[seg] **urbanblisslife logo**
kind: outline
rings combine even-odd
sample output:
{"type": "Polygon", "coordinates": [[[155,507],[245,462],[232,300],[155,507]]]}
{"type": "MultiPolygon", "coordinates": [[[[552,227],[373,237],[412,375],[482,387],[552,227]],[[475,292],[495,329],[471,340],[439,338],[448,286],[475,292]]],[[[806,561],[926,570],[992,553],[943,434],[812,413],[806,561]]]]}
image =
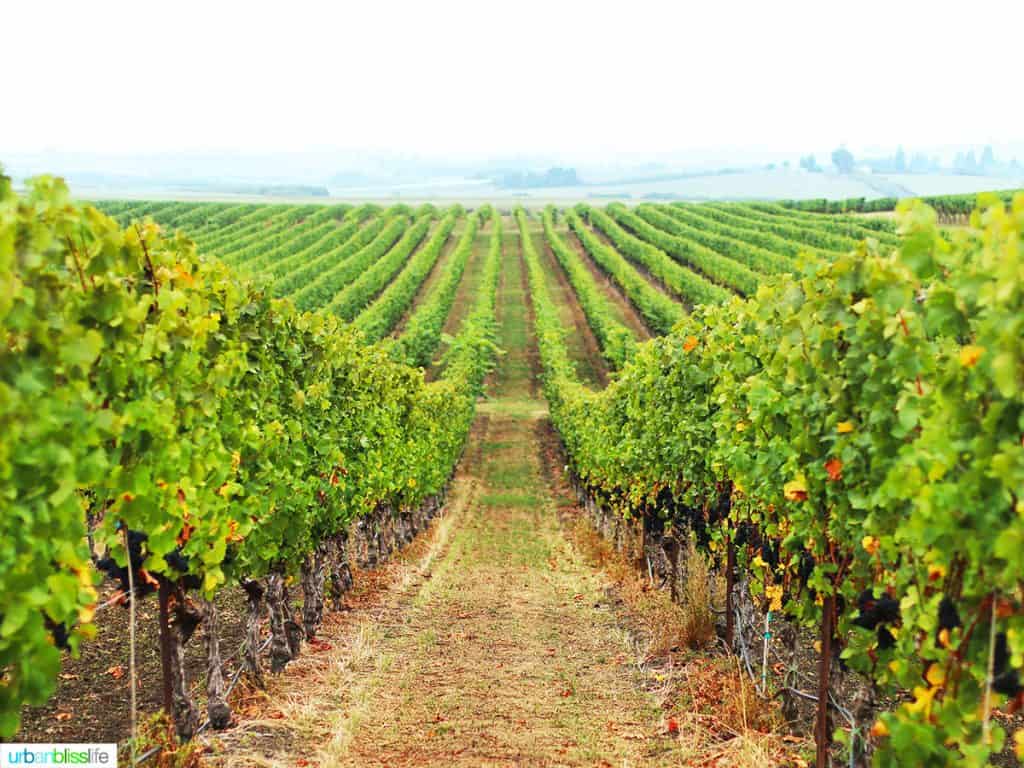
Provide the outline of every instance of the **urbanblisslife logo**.
{"type": "Polygon", "coordinates": [[[117,768],[117,748],[115,744],[2,744],[0,748],[0,768],[8,766],[76,766],[76,768],[117,768]]]}

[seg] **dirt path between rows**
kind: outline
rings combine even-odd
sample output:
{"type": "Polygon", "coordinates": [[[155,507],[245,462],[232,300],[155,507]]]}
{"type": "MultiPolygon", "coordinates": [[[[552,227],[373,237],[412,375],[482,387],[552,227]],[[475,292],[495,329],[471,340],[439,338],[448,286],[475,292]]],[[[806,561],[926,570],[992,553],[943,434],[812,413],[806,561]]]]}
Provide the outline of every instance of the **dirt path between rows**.
{"type": "Polygon", "coordinates": [[[660,728],[661,711],[643,687],[634,648],[606,588],[608,579],[572,548],[561,527],[557,509],[571,503],[564,488],[552,482],[542,460],[550,441],[546,405],[538,396],[535,343],[519,248],[506,240],[504,271],[499,291],[501,361],[490,381],[489,399],[481,400],[467,450],[452,486],[447,513],[433,529],[417,560],[398,565],[385,601],[347,619],[342,630],[328,634],[333,650],[288,669],[284,677],[299,677],[282,687],[287,693],[280,712],[249,727],[250,740],[237,739],[223,765],[424,766],[619,766],[661,765],[674,742],[660,728]]]}
{"type": "Polygon", "coordinates": [[[655,289],[673,301],[682,305],[688,313],[692,308],[679,295],[667,287],[663,281],[652,274],[647,267],[622,253],[607,235],[597,227],[584,222],[584,226],[589,228],[600,241],[620,254],[636,272],[640,275],[655,289]]]}
{"type": "Polygon", "coordinates": [[[561,229],[556,230],[570,246],[575,249],[581,261],[591,273],[595,280],[618,311],[620,320],[631,329],[640,341],[645,341],[653,336],[641,314],[614,281],[595,263],[578,238],[574,230],[564,224],[561,229]]]}
{"type": "Polygon", "coordinates": [[[493,225],[488,221],[478,230],[442,330],[442,337],[430,366],[427,370],[427,381],[434,381],[441,373],[444,366],[443,362],[449,346],[444,337],[456,337],[465,318],[469,314],[475,299],[476,288],[481,278],[493,225]]]}
{"type": "Polygon", "coordinates": [[[548,286],[553,299],[559,308],[563,324],[570,331],[565,341],[571,357],[577,365],[577,373],[581,381],[596,389],[602,389],[608,384],[609,372],[607,364],[601,353],[600,345],[589,323],[577,296],[564,271],[557,260],[541,230],[531,230],[531,236],[547,277],[548,286]]]}
{"type": "Polygon", "coordinates": [[[413,301],[404,313],[389,335],[396,338],[403,333],[410,318],[432,291],[434,286],[445,272],[450,258],[459,240],[466,225],[464,217],[459,219],[448,236],[444,244],[437,260],[428,274],[417,290],[413,301]]]}

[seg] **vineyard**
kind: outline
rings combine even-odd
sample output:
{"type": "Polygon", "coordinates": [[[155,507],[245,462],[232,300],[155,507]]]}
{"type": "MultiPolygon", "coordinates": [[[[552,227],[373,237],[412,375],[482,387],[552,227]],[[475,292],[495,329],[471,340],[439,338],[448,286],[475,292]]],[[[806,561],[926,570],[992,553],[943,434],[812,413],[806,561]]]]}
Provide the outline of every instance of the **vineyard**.
{"type": "MultiPolygon", "coordinates": [[[[662,708],[657,750],[615,736],[652,718],[630,678],[580,657],[613,658],[621,651],[591,573],[567,547],[554,508],[571,507],[666,601],[683,609],[703,578],[711,632],[682,652],[726,657],[738,684],[797,733],[773,755],[781,764],[980,765],[1024,757],[1024,195],[964,202],[955,198],[900,203],[893,218],[855,215],[864,208],[803,203],[583,204],[563,209],[123,201],[77,204],[61,181],[41,178],[20,195],[0,176],[0,318],[7,341],[0,353],[0,740],[47,734],[78,741],[99,737],[73,719],[49,725],[94,645],[111,644],[130,669],[103,737],[126,744],[132,760],[160,753],[136,734],[135,710],[168,712],[178,742],[195,743],[246,718],[238,691],[280,691],[289,671],[331,648],[337,623],[376,573],[436,542],[400,619],[432,642],[380,631],[399,661],[366,669],[366,720],[345,743],[324,732],[320,764],[477,764],[516,752],[529,764],[595,764],[607,755],[632,764],[687,764],[672,701],[662,708]],[[395,710],[395,727],[417,733],[416,694],[388,688],[394,678],[420,682],[475,671],[493,684],[484,694],[448,678],[449,708],[410,746],[372,712],[395,710]],[[564,732],[493,733],[470,748],[458,730],[497,701],[520,717],[592,735],[568,754],[564,732]],[[419,664],[442,626],[466,624],[442,672],[419,664]],[[521,703],[564,649],[557,696],[519,713],[521,703]],[[102,625],[124,614],[132,637],[111,638],[102,625]],[[587,690],[594,703],[567,710],[587,690]]],[[[297,745],[261,746],[283,764],[296,764],[297,745]]]]}

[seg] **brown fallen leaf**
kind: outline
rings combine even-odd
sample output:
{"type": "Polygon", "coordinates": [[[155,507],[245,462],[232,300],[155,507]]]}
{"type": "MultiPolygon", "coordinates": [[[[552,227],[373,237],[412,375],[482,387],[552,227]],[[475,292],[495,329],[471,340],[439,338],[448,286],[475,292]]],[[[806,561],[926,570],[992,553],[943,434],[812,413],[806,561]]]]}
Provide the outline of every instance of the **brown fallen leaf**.
{"type": "Polygon", "coordinates": [[[60,722],[64,722],[72,720],[72,714],[67,712],[58,712],[56,715],[56,720],[60,722]]]}
{"type": "Polygon", "coordinates": [[[124,677],[125,671],[123,665],[115,665],[108,668],[104,673],[109,675],[115,679],[120,679],[124,677]]]}

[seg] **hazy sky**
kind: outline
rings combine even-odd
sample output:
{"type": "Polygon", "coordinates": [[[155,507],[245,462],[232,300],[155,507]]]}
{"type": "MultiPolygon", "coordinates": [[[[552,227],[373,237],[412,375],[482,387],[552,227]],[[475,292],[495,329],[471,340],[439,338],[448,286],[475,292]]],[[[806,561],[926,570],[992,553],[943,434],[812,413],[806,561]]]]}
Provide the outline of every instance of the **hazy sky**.
{"type": "Polygon", "coordinates": [[[601,2],[448,0],[331,2],[195,2],[7,1],[0,10],[0,43],[5,65],[0,151],[76,151],[121,152],[218,150],[269,151],[339,148],[386,149],[431,154],[471,154],[495,152],[636,153],[744,145],[789,152],[846,142],[855,147],[1020,141],[1024,136],[1024,108],[1020,99],[1020,32],[1024,25],[1024,1],[969,4],[921,0],[778,2],[601,2]]]}

